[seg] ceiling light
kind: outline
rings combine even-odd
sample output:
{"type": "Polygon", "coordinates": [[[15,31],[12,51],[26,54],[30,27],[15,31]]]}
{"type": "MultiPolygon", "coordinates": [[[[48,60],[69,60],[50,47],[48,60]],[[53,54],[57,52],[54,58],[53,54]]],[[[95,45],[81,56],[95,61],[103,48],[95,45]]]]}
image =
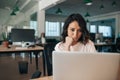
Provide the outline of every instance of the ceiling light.
{"type": "Polygon", "coordinates": [[[18,6],[19,0],[16,0],[16,2],[14,6],[11,14],[9,15],[14,16],[20,11],[20,10],[18,6]]]}
{"type": "Polygon", "coordinates": [[[104,24],[104,21],[101,21],[101,24],[104,24]]]}
{"type": "Polygon", "coordinates": [[[88,23],[89,21],[87,18],[86,22],[88,23]]]}
{"type": "Polygon", "coordinates": [[[19,7],[17,5],[14,9],[13,7],[13,10],[11,14],[9,15],[14,16],[19,12],[19,7]]]}
{"type": "Polygon", "coordinates": [[[101,0],[101,4],[99,8],[102,10],[104,8],[103,1],[104,0],[101,0]]]}
{"type": "Polygon", "coordinates": [[[85,17],[90,17],[90,14],[87,12],[85,15],[85,17]]]}
{"type": "Polygon", "coordinates": [[[17,6],[13,9],[14,11],[15,12],[19,12],[19,7],[17,6]]]}
{"type": "Polygon", "coordinates": [[[116,2],[114,0],[112,3],[112,6],[116,6],[116,2]]]}
{"type": "Polygon", "coordinates": [[[16,15],[16,14],[13,10],[11,14],[9,15],[14,16],[16,15]]]}
{"type": "Polygon", "coordinates": [[[104,6],[103,3],[100,7],[101,11],[104,7],[104,6]]]}
{"type": "Polygon", "coordinates": [[[85,4],[88,5],[92,5],[92,0],[84,0],[85,4]]]}
{"type": "Polygon", "coordinates": [[[59,7],[56,12],[56,14],[62,14],[62,11],[59,7]]]}

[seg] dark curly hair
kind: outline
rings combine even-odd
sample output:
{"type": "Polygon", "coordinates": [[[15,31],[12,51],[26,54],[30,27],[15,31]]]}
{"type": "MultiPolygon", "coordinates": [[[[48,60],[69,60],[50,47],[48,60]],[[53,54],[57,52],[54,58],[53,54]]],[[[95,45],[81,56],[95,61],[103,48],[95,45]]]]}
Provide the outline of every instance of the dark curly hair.
{"type": "Polygon", "coordinates": [[[77,21],[82,31],[82,35],[79,40],[81,43],[86,44],[88,42],[90,35],[89,37],[89,33],[86,26],[86,22],[83,17],[79,14],[71,14],[66,20],[63,27],[62,40],[64,43],[65,41],[65,37],[69,35],[67,33],[69,24],[74,21],[77,21]]]}

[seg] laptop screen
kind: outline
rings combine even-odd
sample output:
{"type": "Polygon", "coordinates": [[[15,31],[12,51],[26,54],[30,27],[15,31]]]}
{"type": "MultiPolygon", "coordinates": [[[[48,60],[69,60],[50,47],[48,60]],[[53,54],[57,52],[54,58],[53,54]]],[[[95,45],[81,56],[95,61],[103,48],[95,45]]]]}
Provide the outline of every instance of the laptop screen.
{"type": "Polygon", "coordinates": [[[120,55],[116,53],[88,53],[72,52],[58,52],[54,51],[53,54],[53,80],[116,80],[117,78],[119,63],[120,55]]]}

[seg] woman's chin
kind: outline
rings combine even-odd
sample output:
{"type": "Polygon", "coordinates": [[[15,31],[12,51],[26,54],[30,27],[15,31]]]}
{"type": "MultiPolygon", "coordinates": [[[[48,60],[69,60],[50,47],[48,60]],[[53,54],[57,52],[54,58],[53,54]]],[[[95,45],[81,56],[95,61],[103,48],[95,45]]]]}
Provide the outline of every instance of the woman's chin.
{"type": "Polygon", "coordinates": [[[74,42],[78,42],[78,39],[74,39],[74,42]]]}

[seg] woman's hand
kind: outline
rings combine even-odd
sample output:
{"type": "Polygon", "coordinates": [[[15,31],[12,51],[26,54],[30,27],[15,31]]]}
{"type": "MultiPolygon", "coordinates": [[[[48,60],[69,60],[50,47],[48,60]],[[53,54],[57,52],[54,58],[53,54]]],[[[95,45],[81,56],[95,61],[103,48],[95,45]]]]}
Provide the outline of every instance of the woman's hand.
{"type": "Polygon", "coordinates": [[[73,39],[72,38],[67,36],[65,39],[65,49],[66,51],[70,51],[70,46],[72,45],[73,41],[73,39]]]}
{"type": "Polygon", "coordinates": [[[73,41],[73,39],[72,38],[67,36],[65,40],[65,44],[69,46],[71,46],[73,41]]]}

